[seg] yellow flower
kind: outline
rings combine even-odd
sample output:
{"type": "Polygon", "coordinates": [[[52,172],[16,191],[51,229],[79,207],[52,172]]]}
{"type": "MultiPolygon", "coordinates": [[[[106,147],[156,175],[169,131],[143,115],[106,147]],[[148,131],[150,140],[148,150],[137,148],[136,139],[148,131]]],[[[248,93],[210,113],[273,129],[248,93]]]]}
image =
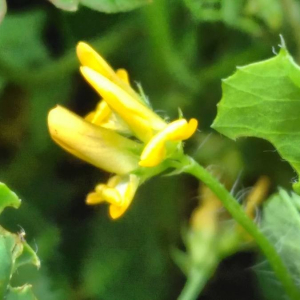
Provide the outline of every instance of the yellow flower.
{"type": "Polygon", "coordinates": [[[48,123],[50,134],[54,141],[67,151],[81,159],[103,170],[121,175],[129,173],[137,168],[139,157],[134,153],[140,151],[140,145],[137,143],[124,137],[113,131],[90,123],[84,120],[80,117],[66,109],[60,106],[58,106],[49,112],[48,119],[48,123]]]}
{"type": "Polygon", "coordinates": [[[77,55],[82,65],[80,69],[82,74],[102,98],[95,110],[89,113],[84,119],[62,107],[58,106],[50,111],[48,118],[48,124],[50,133],[55,142],[72,154],[106,171],[116,174],[105,184],[100,184],[87,196],[86,203],[92,205],[104,202],[110,203],[110,216],[115,219],[121,216],[128,208],[139,185],[152,176],[162,171],[168,166],[161,163],[168,158],[176,157],[176,153],[182,153],[182,141],[187,139],[197,130],[197,122],[194,118],[189,121],[182,119],[175,120],[169,124],[153,111],[142,97],[130,86],[128,73],[124,69],[120,69],[115,72],[100,55],[87,44],[80,42],[77,47],[77,55]]]}
{"type": "Polygon", "coordinates": [[[101,184],[96,187],[95,192],[88,194],[86,201],[89,204],[97,204],[105,201],[110,204],[110,216],[114,219],[119,218],[126,210],[132,201],[135,192],[140,182],[139,177],[130,173],[138,168],[139,154],[141,151],[141,145],[131,140],[124,137],[113,131],[93,124],[85,120],[61,106],[58,106],[49,112],[48,119],[48,123],[50,134],[54,141],[67,151],[81,159],[94,165],[106,171],[117,174],[108,181],[107,185],[101,184]]]}
{"type": "Polygon", "coordinates": [[[127,209],[131,203],[139,184],[139,177],[133,174],[131,174],[123,178],[117,175],[111,178],[106,185],[102,184],[97,185],[94,192],[88,194],[86,202],[91,205],[100,203],[105,201],[111,204],[109,209],[110,215],[113,219],[120,217],[127,209]]]}
{"type": "Polygon", "coordinates": [[[245,209],[246,214],[252,219],[256,218],[257,209],[266,198],[269,191],[270,185],[270,179],[266,176],[261,176],[252,188],[245,201],[246,202],[245,209]]]}
{"type": "MultiPolygon", "coordinates": [[[[127,127],[131,132],[131,134],[146,144],[145,150],[142,155],[140,165],[146,167],[156,166],[168,156],[168,144],[170,149],[174,149],[174,144],[166,143],[169,141],[178,142],[189,138],[196,130],[198,125],[196,119],[191,119],[188,123],[184,118],[168,124],[152,110],[148,107],[141,97],[130,87],[128,73],[122,69],[115,72],[98,53],[85,43],[80,42],[77,47],[77,54],[82,65],[80,69],[82,74],[103,99],[98,106],[98,110],[94,111],[94,117],[98,114],[100,121],[111,119],[110,114],[114,113],[126,123],[127,127]],[[107,109],[102,109],[108,107],[107,109]]],[[[124,128],[124,125],[119,127],[124,128]]]]}
{"type": "Polygon", "coordinates": [[[199,194],[201,198],[201,202],[200,202],[198,207],[193,211],[191,218],[191,226],[193,230],[213,235],[217,232],[218,228],[219,218],[219,214],[221,207],[222,209],[222,204],[216,195],[205,185],[201,184],[199,187],[199,194]]]}
{"type": "Polygon", "coordinates": [[[141,166],[148,167],[152,167],[158,165],[166,155],[167,150],[166,147],[166,143],[172,141],[179,141],[188,139],[195,131],[197,127],[197,120],[192,119],[188,122],[184,119],[179,119],[167,125],[151,139],[145,147],[141,155],[141,158],[139,164],[141,166]]]}

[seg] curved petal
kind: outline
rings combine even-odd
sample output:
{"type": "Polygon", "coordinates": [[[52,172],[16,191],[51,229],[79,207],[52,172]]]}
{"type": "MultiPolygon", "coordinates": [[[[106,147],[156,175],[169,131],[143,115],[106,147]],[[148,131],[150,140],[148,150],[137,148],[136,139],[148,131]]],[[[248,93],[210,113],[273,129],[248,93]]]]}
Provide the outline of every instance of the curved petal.
{"type": "Polygon", "coordinates": [[[193,118],[188,122],[184,119],[177,120],[171,123],[170,125],[171,125],[167,131],[169,132],[168,135],[168,140],[177,141],[185,140],[190,138],[195,132],[196,131],[198,126],[198,121],[193,118]]]}
{"type": "Polygon", "coordinates": [[[128,72],[124,69],[120,68],[122,69],[117,69],[116,73],[119,78],[129,85],[130,85],[129,76],[128,72]]]}
{"type": "Polygon", "coordinates": [[[102,97],[104,101],[106,101],[110,108],[124,120],[139,139],[146,142],[152,138],[153,134],[166,126],[166,123],[155,113],[139,101],[137,101],[121,88],[105,77],[91,69],[87,67],[81,67],[81,72],[86,79],[102,97]]]}
{"type": "Polygon", "coordinates": [[[100,126],[104,124],[108,121],[110,117],[112,112],[111,110],[105,101],[101,100],[97,105],[95,110],[89,113],[85,118],[88,121],[93,124],[100,126]]]}
{"type": "Polygon", "coordinates": [[[92,205],[99,204],[103,202],[107,202],[110,204],[109,211],[110,215],[112,219],[116,219],[123,215],[130,205],[134,197],[136,191],[139,185],[139,178],[135,175],[131,174],[123,177],[119,176],[115,176],[110,179],[107,184],[101,184],[97,186],[94,192],[88,194],[86,201],[87,204],[92,205]]]}
{"type": "Polygon", "coordinates": [[[179,141],[187,139],[196,131],[198,123],[196,119],[192,119],[188,122],[184,119],[180,119],[170,123],[162,130],[155,135],[147,144],[142,152],[140,160],[139,165],[145,167],[153,167],[157,165],[165,159],[167,152],[166,142],[171,141],[179,141]]]}
{"type": "Polygon", "coordinates": [[[135,154],[141,146],[139,144],[120,135],[111,130],[94,125],[86,121],[80,117],[66,109],[60,106],[58,106],[49,112],[48,119],[48,125],[51,136],[55,142],[69,152],[81,159],[109,172],[120,174],[128,173],[137,168],[138,158],[135,154]]]}
{"type": "Polygon", "coordinates": [[[139,160],[139,165],[143,167],[152,167],[156,166],[161,163],[164,159],[166,155],[166,151],[165,144],[167,139],[165,134],[164,131],[161,131],[152,138],[145,147],[141,155],[140,162],[139,160]]]}
{"type": "Polygon", "coordinates": [[[81,64],[92,69],[113,82],[124,90],[137,100],[140,101],[139,96],[131,87],[129,83],[128,77],[127,75],[127,80],[124,80],[124,72],[123,68],[119,74],[115,72],[111,66],[107,63],[105,59],[100,56],[93,48],[86,43],[80,41],[77,45],[76,52],[81,64]]]}
{"type": "Polygon", "coordinates": [[[84,119],[91,123],[105,128],[110,129],[119,133],[124,134],[128,136],[132,135],[132,133],[130,129],[124,121],[114,113],[111,110],[105,101],[101,100],[97,105],[95,110],[86,115],[84,119]]]}
{"type": "Polygon", "coordinates": [[[86,43],[80,41],[77,45],[76,50],[77,56],[80,62],[83,66],[87,66],[100,73],[111,80],[116,77],[114,76],[116,75],[112,67],[90,46],[86,43]]]}

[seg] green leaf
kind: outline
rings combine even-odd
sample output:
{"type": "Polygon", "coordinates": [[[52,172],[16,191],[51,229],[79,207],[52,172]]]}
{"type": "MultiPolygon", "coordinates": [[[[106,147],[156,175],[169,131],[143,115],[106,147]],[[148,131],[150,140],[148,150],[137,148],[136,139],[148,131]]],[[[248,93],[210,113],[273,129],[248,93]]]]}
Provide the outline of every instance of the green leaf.
{"type": "MultiPolygon", "coordinates": [[[[298,279],[300,276],[300,215],[299,211],[300,197],[296,193],[289,194],[281,188],[278,194],[273,195],[266,203],[263,207],[263,217],[261,223],[261,229],[269,239],[277,250],[283,261],[285,263],[293,278],[298,279]]],[[[255,268],[261,283],[263,287],[263,291],[267,299],[274,300],[285,299],[286,297],[282,288],[269,266],[266,262],[260,262],[255,268]]]]}
{"type": "Polygon", "coordinates": [[[13,266],[12,251],[14,247],[15,241],[14,237],[11,235],[4,235],[0,234],[0,266],[1,264],[0,271],[0,299],[3,299],[3,297],[7,288],[8,283],[9,283],[12,270],[13,266]]]}
{"type": "Polygon", "coordinates": [[[21,234],[15,234],[11,233],[0,226],[0,266],[1,264],[0,273],[0,299],[2,299],[6,291],[8,285],[10,281],[12,275],[20,266],[28,264],[33,264],[39,267],[40,263],[39,259],[36,254],[33,250],[26,242],[21,234]]]}
{"type": "Polygon", "coordinates": [[[20,206],[21,202],[21,201],[14,192],[13,192],[4,184],[0,182],[0,214],[4,209],[5,207],[10,206],[17,208],[20,206]]]}
{"type": "Polygon", "coordinates": [[[7,295],[6,300],[37,300],[32,291],[32,289],[31,285],[24,285],[24,286],[16,288],[9,287],[9,290],[7,295]]]}
{"type": "MultiPolygon", "coordinates": [[[[223,96],[218,106],[218,111],[217,116],[212,126],[216,130],[232,139],[240,137],[256,137],[268,140],[276,147],[280,155],[292,165],[299,175],[300,169],[300,117],[299,113],[300,109],[300,69],[294,62],[286,49],[283,45],[278,55],[268,60],[256,63],[243,67],[238,67],[236,73],[223,81],[222,87],[223,91],[223,96]]],[[[296,184],[294,188],[300,192],[300,187],[296,184]]]]}
{"type": "MultiPolygon", "coordinates": [[[[21,231],[19,234],[14,234],[6,230],[0,226],[0,299],[16,299],[29,300],[34,299],[30,286],[26,285],[22,287],[7,290],[12,275],[20,266],[28,264],[33,264],[39,267],[40,263],[39,259],[34,251],[27,243],[24,238],[25,232],[21,231]]],[[[17,208],[21,205],[21,201],[14,192],[13,192],[4,184],[0,182],[0,214],[4,209],[5,207],[10,206],[17,208]]]]}
{"type": "Polygon", "coordinates": [[[143,5],[151,3],[151,0],[50,0],[53,4],[59,8],[70,11],[77,11],[79,4],[81,4],[94,10],[107,13],[113,13],[124,12],[132,10],[137,8],[143,5]]]}
{"type": "Polygon", "coordinates": [[[13,271],[17,269],[21,266],[28,264],[32,264],[36,266],[38,269],[40,266],[40,261],[36,253],[27,243],[28,242],[23,242],[23,250],[20,256],[16,258],[13,271]]]}

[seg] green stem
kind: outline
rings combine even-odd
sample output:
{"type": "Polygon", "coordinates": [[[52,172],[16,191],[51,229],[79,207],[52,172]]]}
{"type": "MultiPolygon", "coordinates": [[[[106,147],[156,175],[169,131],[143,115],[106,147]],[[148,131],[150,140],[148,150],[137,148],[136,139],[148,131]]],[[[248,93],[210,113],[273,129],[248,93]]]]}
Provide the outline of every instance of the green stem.
{"type": "Polygon", "coordinates": [[[219,262],[218,263],[217,257],[209,262],[208,261],[206,265],[202,265],[196,266],[190,270],[190,271],[187,277],[187,280],[183,289],[180,295],[177,300],[196,300],[210,278],[215,271],[217,267],[219,262]]]}
{"type": "Polygon", "coordinates": [[[203,270],[194,269],[188,277],[185,285],[183,290],[178,298],[178,300],[196,300],[201,292],[205,286],[207,282],[210,277],[210,273],[208,276],[207,272],[204,272],[203,270]]]}
{"type": "Polygon", "coordinates": [[[237,201],[216,178],[215,178],[204,168],[191,158],[184,155],[179,164],[176,167],[182,168],[183,171],[192,175],[200,180],[212,190],[232,216],[255,241],[268,260],[275,274],[280,281],[288,296],[293,300],[300,300],[300,293],[295,284],[286,267],[274,247],[258,228],[254,222],[247,216],[243,209],[237,201]]]}

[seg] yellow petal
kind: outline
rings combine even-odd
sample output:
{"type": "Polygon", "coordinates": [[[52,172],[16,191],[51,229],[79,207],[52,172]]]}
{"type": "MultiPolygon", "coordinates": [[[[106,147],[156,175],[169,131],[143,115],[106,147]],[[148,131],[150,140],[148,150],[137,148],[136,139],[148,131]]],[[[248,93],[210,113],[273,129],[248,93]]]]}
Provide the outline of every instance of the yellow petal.
{"type": "Polygon", "coordinates": [[[123,119],[139,139],[147,142],[153,136],[154,132],[158,131],[165,127],[166,123],[156,114],[142,103],[131,97],[128,93],[108,79],[95,71],[87,67],[81,67],[81,72],[86,79],[102,97],[104,101],[106,101],[110,108],[123,119]]]}
{"type": "Polygon", "coordinates": [[[263,176],[259,178],[259,179],[254,185],[246,199],[246,204],[245,211],[248,216],[253,219],[255,218],[256,211],[259,206],[266,198],[271,183],[270,182],[269,178],[265,176],[263,176]]]}
{"type": "Polygon", "coordinates": [[[152,167],[156,166],[163,161],[166,155],[166,151],[165,147],[166,137],[163,131],[161,131],[153,137],[145,147],[141,155],[139,165],[143,167],[152,167]]]}
{"type": "Polygon", "coordinates": [[[111,111],[109,107],[105,101],[100,101],[97,106],[95,110],[87,115],[85,118],[88,121],[96,125],[100,126],[107,122],[108,122],[112,112],[111,111]]]}
{"type": "Polygon", "coordinates": [[[123,137],[111,130],[96,126],[86,121],[80,117],[66,109],[60,106],[58,106],[49,112],[48,119],[48,125],[51,136],[55,142],[69,152],[81,159],[109,172],[120,174],[124,174],[136,169],[138,160],[137,156],[132,153],[139,150],[140,144],[123,137]]]}
{"type": "Polygon", "coordinates": [[[117,76],[122,80],[129,85],[130,85],[129,76],[128,72],[124,69],[118,69],[116,72],[117,76]]]}
{"type": "Polygon", "coordinates": [[[132,133],[130,129],[124,121],[114,113],[111,110],[105,101],[101,100],[98,104],[95,110],[86,115],[85,120],[86,120],[91,123],[96,125],[99,126],[113,130],[128,136],[132,135],[132,133]]]}
{"type": "Polygon", "coordinates": [[[86,43],[82,42],[79,42],[76,48],[77,56],[83,66],[87,66],[100,73],[104,76],[111,79],[115,77],[115,73],[114,71],[108,63],[91,47],[86,43]]]}
{"type": "Polygon", "coordinates": [[[131,87],[129,83],[128,76],[126,77],[125,70],[121,70],[117,75],[112,67],[107,63],[105,59],[100,56],[92,47],[87,44],[83,42],[79,42],[76,49],[77,55],[82,65],[90,68],[99,73],[113,82],[139,101],[139,96],[131,87]]]}
{"type": "Polygon", "coordinates": [[[100,204],[100,203],[105,201],[105,200],[101,195],[101,194],[96,192],[92,192],[88,194],[86,200],[86,204],[91,205],[93,205],[100,204]]]}
{"type": "Polygon", "coordinates": [[[168,136],[168,140],[176,141],[185,140],[189,138],[194,134],[197,129],[198,125],[198,121],[196,119],[192,118],[188,123],[185,119],[182,119],[172,122],[172,126],[169,130],[168,136]]]}
{"type": "Polygon", "coordinates": [[[106,185],[102,184],[97,186],[94,192],[88,194],[86,201],[87,204],[93,205],[101,203],[104,201],[110,203],[109,212],[112,219],[116,219],[123,215],[126,210],[127,210],[133,199],[136,191],[139,185],[139,177],[135,175],[131,174],[127,176],[114,176],[110,179],[106,185]]]}
{"type": "Polygon", "coordinates": [[[220,219],[220,211],[222,204],[216,195],[206,186],[201,184],[199,191],[199,198],[201,198],[201,202],[200,202],[198,207],[193,211],[191,218],[191,223],[193,230],[200,231],[204,233],[215,233],[220,222],[219,217],[220,219]]]}
{"type": "Polygon", "coordinates": [[[157,165],[165,159],[167,151],[166,146],[166,141],[179,141],[187,139],[195,132],[197,128],[197,124],[198,124],[196,119],[192,119],[188,122],[184,119],[179,119],[169,124],[162,130],[155,135],[148,143],[145,147],[141,155],[139,165],[145,167],[153,167],[157,165]]]}
{"type": "Polygon", "coordinates": [[[112,219],[116,219],[123,215],[130,205],[133,199],[137,189],[139,185],[139,178],[135,175],[131,174],[129,177],[129,181],[128,182],[124,181],[120,181],[120,182],[116,187],[116,188],[119,192],[122,198],[123,202],[119,205],[110,205],[109,212],[112,219]]]}

